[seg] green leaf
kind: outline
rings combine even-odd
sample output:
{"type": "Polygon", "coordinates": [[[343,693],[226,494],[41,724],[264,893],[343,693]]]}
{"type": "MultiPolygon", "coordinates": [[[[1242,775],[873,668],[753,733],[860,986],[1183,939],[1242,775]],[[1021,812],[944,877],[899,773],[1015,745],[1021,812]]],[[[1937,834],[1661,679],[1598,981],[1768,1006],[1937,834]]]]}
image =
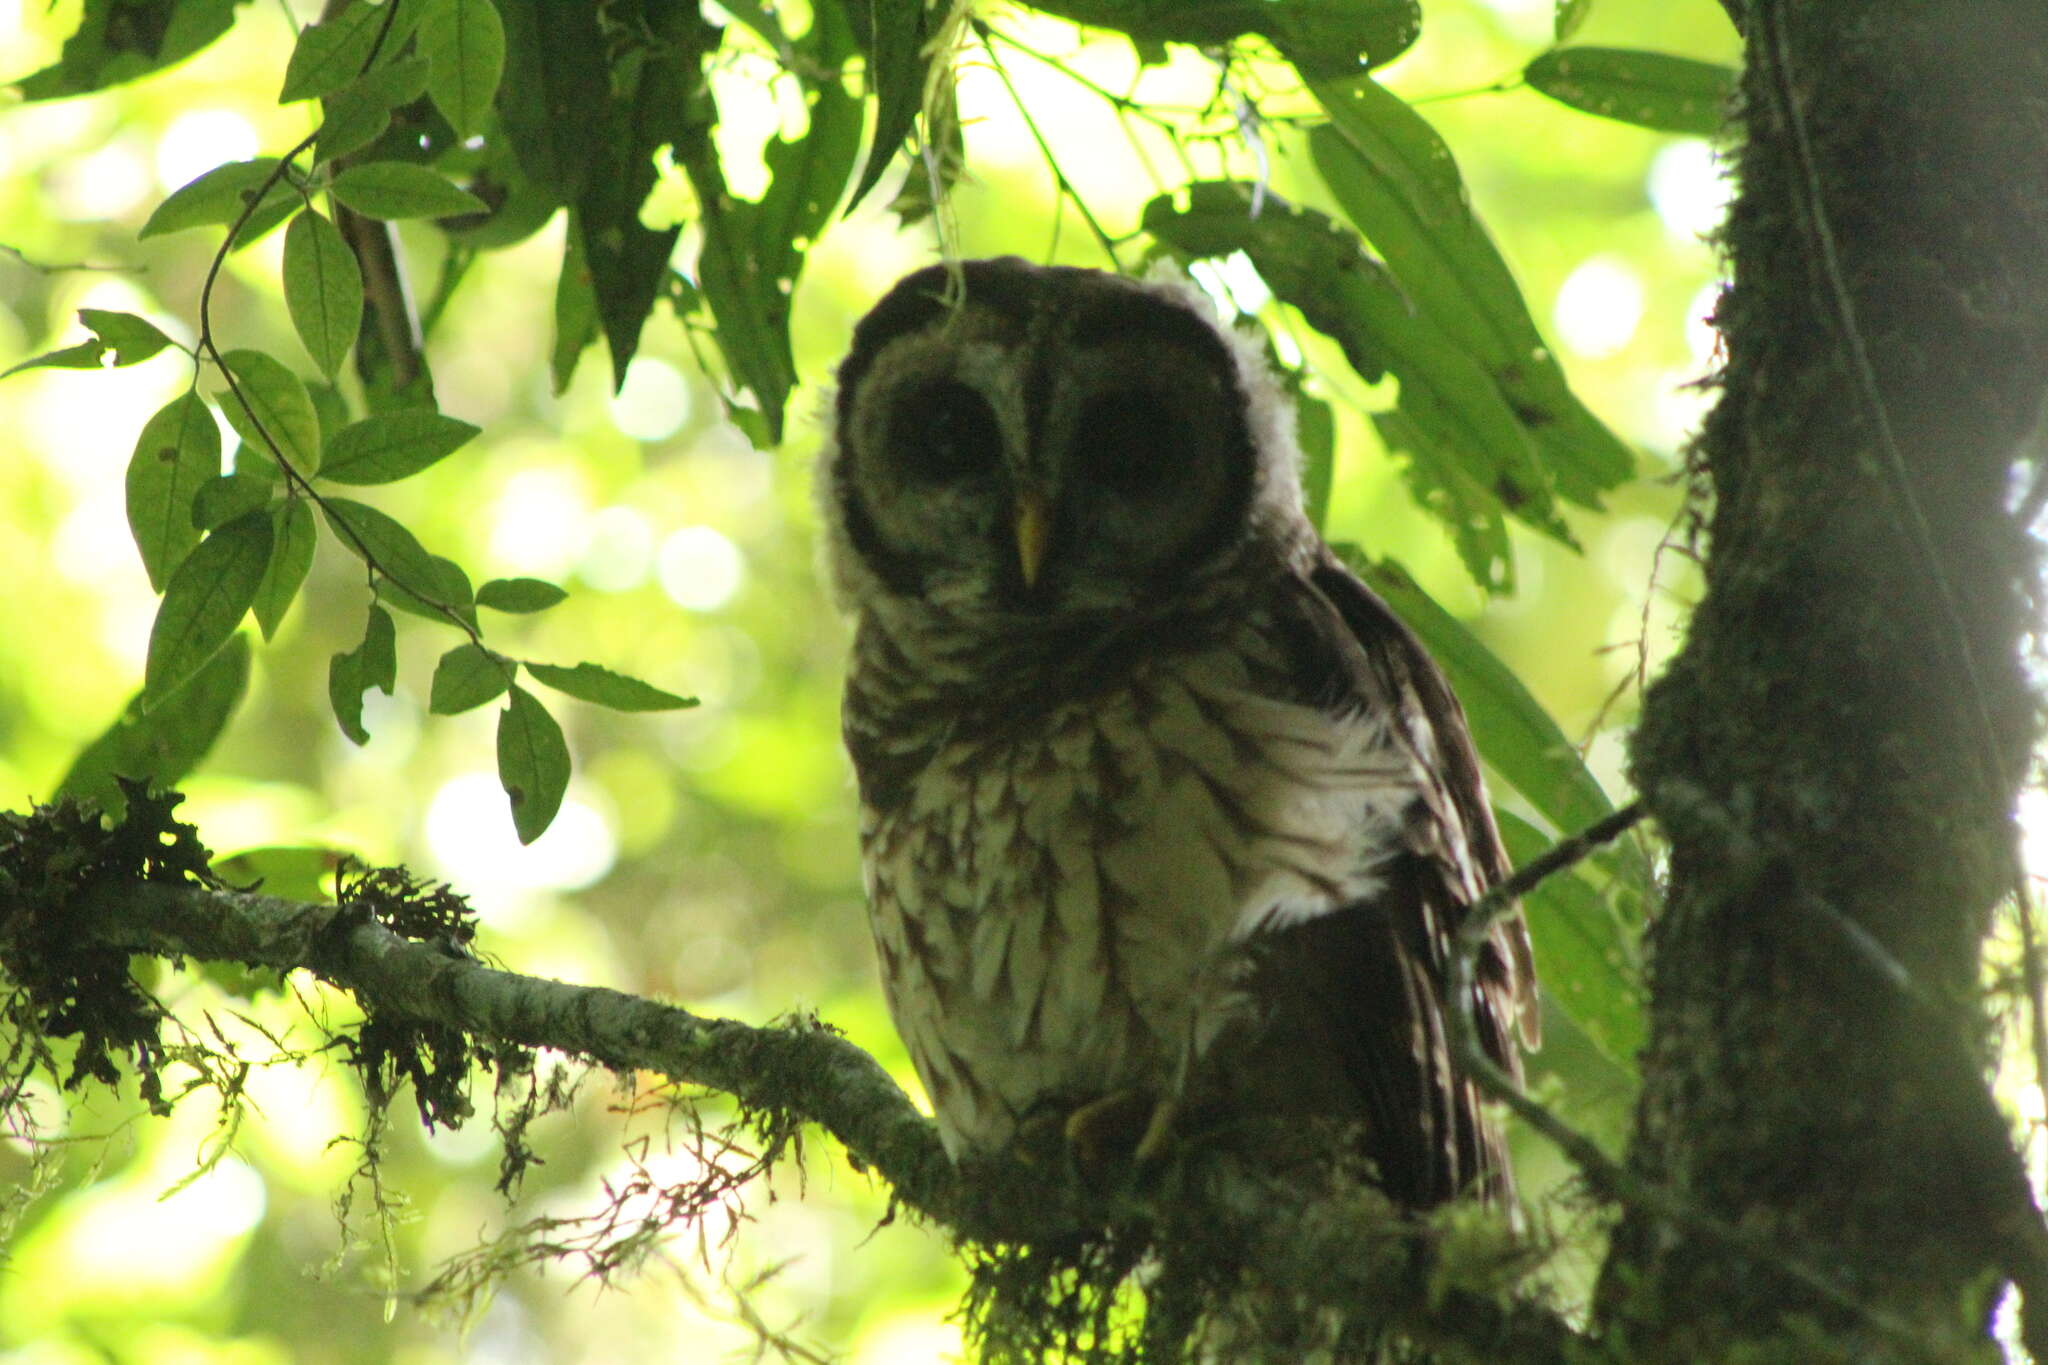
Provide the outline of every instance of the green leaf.
{"type": "MultiPolygon", "coordinates": [[[[1464,476],[1524,522],[1569,544],[1570,532],[1556,514],[1548,480],[1532,437],[1471,353],[1421,312],[1351,232],[1320,213],[1295,207],[1267,191],[1256,219],[1250,213],[1251,188],[1226,182],[1203,182],[1187,187],[1188,207],[1182,211],[1165,195],[1148,204],[1142,220],[1147,231],[1188,255],[1215,256],[1243,249],[1277,297],[1297,308],[1311,325],[1336,340],[1354,367],[1370,380],[1389,370],[1400,380],[1400,411],[1411,414],[1417,428],[1433,434],[1464,476]]],[[[1496,572],[1481,581],[1496,588],[1506,575],[1496,572]]]]}
{"type": "MultiPolygon", "coordinates": [[[[668,274],[679,227],[653,229],[640,222],[641,209],[658,178],[653,157],[666,144],[687,168],[695,158],[717,162],[709,137],[716,114],[700,70],[704,53],[716,45],[718,34],[691,7],[664,7],[643,48],[615,66],[613,88],[600,108],[579,115],[579,123],[590,129],[582,155],[591,162],[574,203],[570,226],[589,269],[599,320],[610,349],[615,386],[622,383],[646,318],[668,274]]],[[[715,199],[692,173],[708,243],[715,199]]]]}
{"type": "MultiPolygon", "coordinates": [[[[772,177],[769,190],[757,204],[730,196],[708,141],[677,145],[677,157],[691,176],[701,206],[703,245],[697,264],[698,283],[716,321],[715,338],[737,381],[750,391],[764,421],[770,444],[780,442],[784,407],[795,376],[789,336],[789,306],[808,243],[823,229],[847,180],[860,145],[861,107],[834,83],[818,88],[810,106],[810,129],[800,142],[773,139],[763,153],[772,177]]],[[[600,307],[605,297],[600,277],[600,307]]]]}
{"type": "Polygon", "coordinates": [[[551,191],[529,178],[495,125],[475,154],[482,159],[469,172],[470,189],[489,206],[488,214],[441,220],[437,225],[452,244],[482,250],[494,250],[526,240],[548,224],[562,203],[551,191]]]}
{"type": "Polygon", "coordinates": [[[479,199],[428,168],[399,161],[378,161],[352,166],[342,171],[330,185],[334,198],[365,216],[385,220],[446,217],[485,212],[488,207],[479,199]]]}
{"type": "Polygon", "coordinates": [[[530,675],[543,684],[577,698],[620,711],[653,711],[688,708],[698,704],[697,699],[682,697],[591,663],[581,663],[572,668],[527,662],[523,666],[530,675]]]}
{"type": "Polygon", "coordinates": [[[401,0],[394,14],[389,0],[378,6],[355,0],[334,17],[302,29],[288,62],[279,104],[334,93],[356,81],[375,52],[380,59],[393,59],[421,17],[422,0],[401,0]]]}
{"type": "MultiPolygon", "coordinates": [[[[1642,974],[1640,960],[1640,925],[1631,923],[1614,905],[1611,886],[1598,886],[1590,863],[1545,878],[1522,902],[1537,961],[1537,977],[1554,1006],[1564,1009],[1608,1057],[1624,1063],[1635,1056],[1644,1037],[1642,974]]],[[[1552,842],[1544,833],[1507,810],[1496,808],[1496,819],[1511,860],[1519,867],[1546,851],[1552,842]]]]}
{"type": "Polygon", "coordinates": [[[1410,626],[1447,675],[1466,712],[1474,739],[1486,762],[1559,831],[1578,831],[1612,812],[1610,800],[1557,725],[1512,672],[1477,637],[1421,590],[1403,567],[1391,559],[1367,560],[1355,546],[1336,546],[1337,552],[1410,626]]]}
{"type": "Polygon", "coordinates": [[[1580,29],[1591,12],[1592,0],[1556,0],[1554,20],[1554,40],[1560,44],[1568,41],[1580,29]]]}
{"type": "Polygon", "coordinates": [[[15,83],[21,98],[30,102],[88,93],[133,80],[186,59],[219,38],[232,25],[236,0],[86,0],[77,30],[64,42],[59,61],[15,83]]]}
{"type": "Polygon", "coordinates": [[[566,599],[567,593],[557,585],[541,579],[529,577],[488,580],[476,590],[476,604],[498,611],[515,614],[529,614],[547,609],[566,599]]]}
{"type": "Polygon", "coordinates": [[[307,385],[309,395],[314,407],[323,443],[323,463],[324,467],[326,445],[331,439],[331,434],[351,424],[347,400],[333,383],[314,382],[307,385]]]}
{"type": "Polygon", "coordinates": [[[251,605],[271,552],[273,537],[269,517],[260,511],[246,514],[209,535],[188,555],[171,577],[160,604],[151,633],[146,658],[144,700],[149,709],[165,699],[201,669],[228,640],[251,605]]]}
{"type": "Polygon", "coordinates": [[[1401,468],[1415,503],[1438,518],[1450,532],[1461,561],[1475,582],[1492,594],[1512,593],[1515,583],[1511,544],[1499,495],[1471,477],[1459,455],[1459,434],[1432,405],[1417,400],[1391,412],[1374,413],[1370,417],[1388,451],[1406,456],[1401,468]]]}
{"type": "Polygon", "coordinates": [[[418,31],[417,51],[429,59],[432,67],[427,93],[459,137],[470,138],[483,132],[505,66],[506,44],[505,31],[492,0],[441,0],[428,8],[418,31]]]}
{"type": "Polygon", "coordinates": [[[1571,391],[1562,368],[1536,327],[1518,285],[1489,235],[1471,212],[1461,176],[1447,146],[1421,114],[1368,78],[1312,86],[1333,122],[1310,132],[1310,149],[1316,166],[1350,221],[1372,242],[1418,314],[1472,355],[1537,449],[1560,495],[1597,509],[1601,493],[1631,477],[1635,456],[1571,391]]]}
{"type": "Polygon", "coordinates": [[[1305,512],[1311,524],[1320,531],[1324,524],[1334,476],[1336,434],[1334,414],[1328,403],[1296,390],[1293,396],[1296,413],[1297,440],[1303,456],[1301,478],[1305,512]]]}
{"type": "Polygon", "coordinates": [[[240,251],[261,239],[300,210],[303,202],[298,194],[287,191],[283,192],[272,191],[234,233],[230,246],[233,251],[240,251]]]}
{"type": "MultiPolygon", "coordinates": [[[[465,571],[453,561],[439,556],[429,556],[432,576],[428,581],[427,590],[434,602],[447,603],[459,619],[474,629],[477,621],[470,581],[465,571]]],[[[380,579],[376,585],[376,597],[397,609],[445,624],[449,613],[385,579],[380,579]]]]}
{"type": "Polygon", "coordinates": [[[74,797],[116,817],[126,806],[115,777],[145,780],[163,790],[171,787],[196,768],[220,736],[246,691],[251,653],[246,637],[233,636],[182,686],[144,709],[144,694],[134,695],[114,723],[80,752],[60,784],[57,795],[74,797]]]}
{"type": "Polygon", "coordinates": [[[564,5],[557,0],[497,0],[506,38],[506,68],[497,99],[501,126],[527,176],[560,203],[575,202],[597,168],[616,174],[630,169],[593,125],[603,119],[616,120],[604,38],[595,5],[564,5]]]}
{"type": "Polygon", "coordinates": [[[429,712],[438,715],[452,715],[485,704],[506,692],[510,686],[514,667],[509,661],[473,643],[465,643],[447,651],[438,662],[431,682],[429,712]]]}
{"type": "Polygon", "coordinates": [[[545,831],[558,811],[570,773],[569,753],[560,727],[542,705],[522,688],[511,687],[509,705],[501,715],[497,733],[497,762],[501,784],[506,792],[520,842],[529,844],[545,831]]]}
{"type": "MultiPolygon", "coordinates": [[[[277,157],[262,157],[251,160],[225,163],[195,178],[168,196],[152,213],[137,234],[139,240],[196,227],[231,225],[238,220],[279,165],[277,157]]],[[[262,207],[283,204],[288,209],[301,201],[287,182],[288,177],[280,177],[267,193],[262,207]]],[[[251,240],[252,234],[245,231],[237,241],[251,240]]]]}
{"type": "Polygon", "coordinates": [[[354,650],[331,656],[329,676],[329,703],[341,729],[356,745],[366,744],[369,737],[361,722],[363,694],[373,687],[389,696],[394,692],[396,675],[395,626],[390,612],[380,605],[371,604],[364,638],[354,650]]]}
{"type": "Polygon", "coordinates": [[[310,569],[317,538],[317,528],[309,505],[303,498],[291,498],[272,508],[273,548],[252,605],[264,639],[269,640],[297,594],[310,569]]]}
{"type": "Polygon", "coordinates": [[[349,856],[341,850],[320,846],[262,846],[213,860],[213,872],[231,886],[259,891],[265,894],[297,901],[319,903],[333,899],[332,876],[349,856]]]}
{"type": "Polygon", "coordinates": [[[1564,104],[1589,113],[1654,130],[1710,136],[1721,131],[1737,82],[1737,73],[1729,67],[1654,52],[1585,46],[1553,49],[1537,57],[1523,71],[1529,86],[1564,104]]]}
{"type": "Polygon", "coordinates": [[[386,578],[415,595],[428,599],[429,611],[435,601],[456,609],[470,604],[466,590],[459,602],[440,595],[449,584],[435,560],[404,525],[375,508],[345,498],[326,498],[321,506],[327,522],[344,547],[386,578]]]}
{"type": "Polygon", "coordinates": [[[274,486],[272,480],[254,475],[239,474],[209,478],[200,485],[190,505],[190,521],[196,531],[211,531],[250,512],[270,505],[274,486]]]}
{"type": "Polygon", "coordinates": [[[1419,34],[1421,18],[1418,0],[1175,0],[1042,0],[1033,7],[1094,27],[1123,32],[1139,43],[1178,42],[1206,48],[1221,46],[1244,34],[1258,33],[1272,40],[1303,72],[1356,70],[1360,65],[1380,66],[1406,50],[1419,34]]]}
{"type": "Polygon", "coordinates": [[[423,58],[411,58],[375,67],[350,84],[324,98],[322,121],[314,148],[315,162],[324,163],[367,146],[383,134],[395,108],[412,102],[424,93],[430,64],[423,58]]]}
{"type": "Polygon", "coordinates": [[[306,387],[288,368],[268,354],[248,348],[227,351],[221,358],[235,386],[220,395],[221,409],[229,422],[256,456],[268,461],[281,455],[299,475],[310,477],[320,469],[319,421],[306,387]]]}
{"type": "Polygon", "coordinates": [[[198,542],[200,534],[193,524],[192,511],[196,491],[221,471],[221,446],[218,427],[212,414],[196,392],[187,391],[158,411],[144,426],[129,462],[125,480],[126,507],[129,524],[153,591],[161,592],[173,571],[198,542]]]}
{"type": "Polygon", "coordinates": [[[41,354],[17,363],[0,373],[0,379],[33,369],[42,368],[101,369],[106,347],[102,341],[95,339],[41,354]]]}
{"type": "Polygon", "coordinates": [[[342,429],[327,442],[321,476],[333,482],[352,485],[374,485],[405,478],[434,464],[478,435],[478,427],[428,410],[409,410],[377,414],[342,429]]]}
{"type": "Polygon", "coordinates": [[[566,391],[582,353],[596,337],[598,326],[597,299],[590,270],[582,247],[582,234],[572,222],[558,279],[554,311],[555,331],[550,363],[553,391],[557,396],[566,391]]]}
{"type": "Polygon", "coordinates": [[[120,367],[146,360],[172,344],[171,339],[152,323],[132,313],[88,308],[79,310],[80,320],[115,354],[114,365],[120,367]]]}
{"type": "Polygon", "coordinates": [[[917,116],[923,107],[930,64],[937,53],[928,51],[930,18],[923,0],[897,0],[896,4],[850,5],[849,14],[865,18],[872,13],[873,20],[862,43],[867,55],[867,82],[877,98],[874,131],[867,159],[844,211],[849,215],[876,184],[912,131],[917,116]]]}
{"type": "Polygon", "coordinates": [[[299,336],[319,369],[332,379],[359,331],[364,305],[363,283],[356,257],[336,226],[315,210],[306,209],[293,219],[286,235],[282,266],[282,279],[287,308],[299,336]]]}

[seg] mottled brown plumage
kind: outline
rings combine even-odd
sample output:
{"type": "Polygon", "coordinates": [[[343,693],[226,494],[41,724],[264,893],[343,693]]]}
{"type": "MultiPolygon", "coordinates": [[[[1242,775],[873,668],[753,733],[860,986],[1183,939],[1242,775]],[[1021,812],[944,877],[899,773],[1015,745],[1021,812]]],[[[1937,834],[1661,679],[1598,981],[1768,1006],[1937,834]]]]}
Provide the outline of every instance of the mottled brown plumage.
{"type": "MultiPolygon", "coordinates": [[[[1460,916],[1507,869],[1463,716],[1441,673],[1399,619],[1323,547],[1301,511],[1291,413],[1251,343],[1219,327],[1195,289],[1001,259],[922,271],[897,285],[856,328],[819,477],[831,575],[857,626],[843,719],[863,803],[863,850],[878,957],[891,1008],[955,1154],[1005,1148],[1033,1121],[1131,1100],[1206,1126],[1280,1115],[1350,1123],[1389,1193],[1412,1208],[1511,1188],[1499,1131],[1451,1064],[1444,1027],[1446,954],[1460,916]]],[[[1501,924],[1480,963],[1474,1005],[1483,1043],[1497,1062],[1519,1072],[1514,1024],[1534,1035],[1534,981],[1520,919],[1501,924]]]]}

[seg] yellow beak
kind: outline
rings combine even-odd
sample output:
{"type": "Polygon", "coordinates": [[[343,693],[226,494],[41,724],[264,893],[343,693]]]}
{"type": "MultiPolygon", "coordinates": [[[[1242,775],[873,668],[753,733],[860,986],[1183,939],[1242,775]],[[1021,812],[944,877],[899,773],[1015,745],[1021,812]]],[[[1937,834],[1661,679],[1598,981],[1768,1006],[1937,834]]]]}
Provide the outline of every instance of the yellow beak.
{"type": "Polygon", "coordinates": [[[1014,527],[1020,571],[1026,588],[1033,587],[1038,579],[1051,534],[1051,515],[1043,496],[1034,491],[1026,490],[1017,494],[1014,504],[1014,527]]]}

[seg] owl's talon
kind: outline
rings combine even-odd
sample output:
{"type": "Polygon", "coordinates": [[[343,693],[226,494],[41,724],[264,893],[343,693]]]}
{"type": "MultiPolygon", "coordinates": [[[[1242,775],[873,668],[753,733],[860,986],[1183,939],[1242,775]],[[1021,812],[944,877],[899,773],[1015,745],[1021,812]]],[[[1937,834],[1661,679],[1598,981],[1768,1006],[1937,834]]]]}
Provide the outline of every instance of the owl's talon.
{"type": "Polygon", "coordinates": [[[1098,1172],[1121,1160],[1140,1162],[1150,1159],[1163,1147],[1178,1105],[1136,1090],[1120,1090],[1073,1109],[1063,1125],[1064,1135],[1078,1165],[1085,1171],[1098,1172]]]}

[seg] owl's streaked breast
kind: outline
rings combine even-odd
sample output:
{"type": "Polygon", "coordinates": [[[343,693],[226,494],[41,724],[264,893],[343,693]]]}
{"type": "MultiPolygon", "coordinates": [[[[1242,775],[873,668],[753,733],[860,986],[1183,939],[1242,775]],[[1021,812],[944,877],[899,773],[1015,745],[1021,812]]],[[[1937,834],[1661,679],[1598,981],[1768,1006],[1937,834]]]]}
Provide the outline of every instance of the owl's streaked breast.
{"type": "Polygon", "coordinates": [[[1240,641],[1149,662],[1113,688],[988,734],[944,740],[888,810],[866,809],[863,836],[873,924],[890,1004],[954,1150],[999,1148],[1039,1103],[1070,1108],[1124,1088],[1165,1098],[1186,1083],[1189,1067],[1240,1007],[1232,987],[1236,945],[1249,933],[1360,900],[1377,890],[1377,869],[1400,849],[1403,821],[1417,791],[1412,759],[1371,719],[1273,699],[1246,674],[1258,651],[1240,641]]]}

